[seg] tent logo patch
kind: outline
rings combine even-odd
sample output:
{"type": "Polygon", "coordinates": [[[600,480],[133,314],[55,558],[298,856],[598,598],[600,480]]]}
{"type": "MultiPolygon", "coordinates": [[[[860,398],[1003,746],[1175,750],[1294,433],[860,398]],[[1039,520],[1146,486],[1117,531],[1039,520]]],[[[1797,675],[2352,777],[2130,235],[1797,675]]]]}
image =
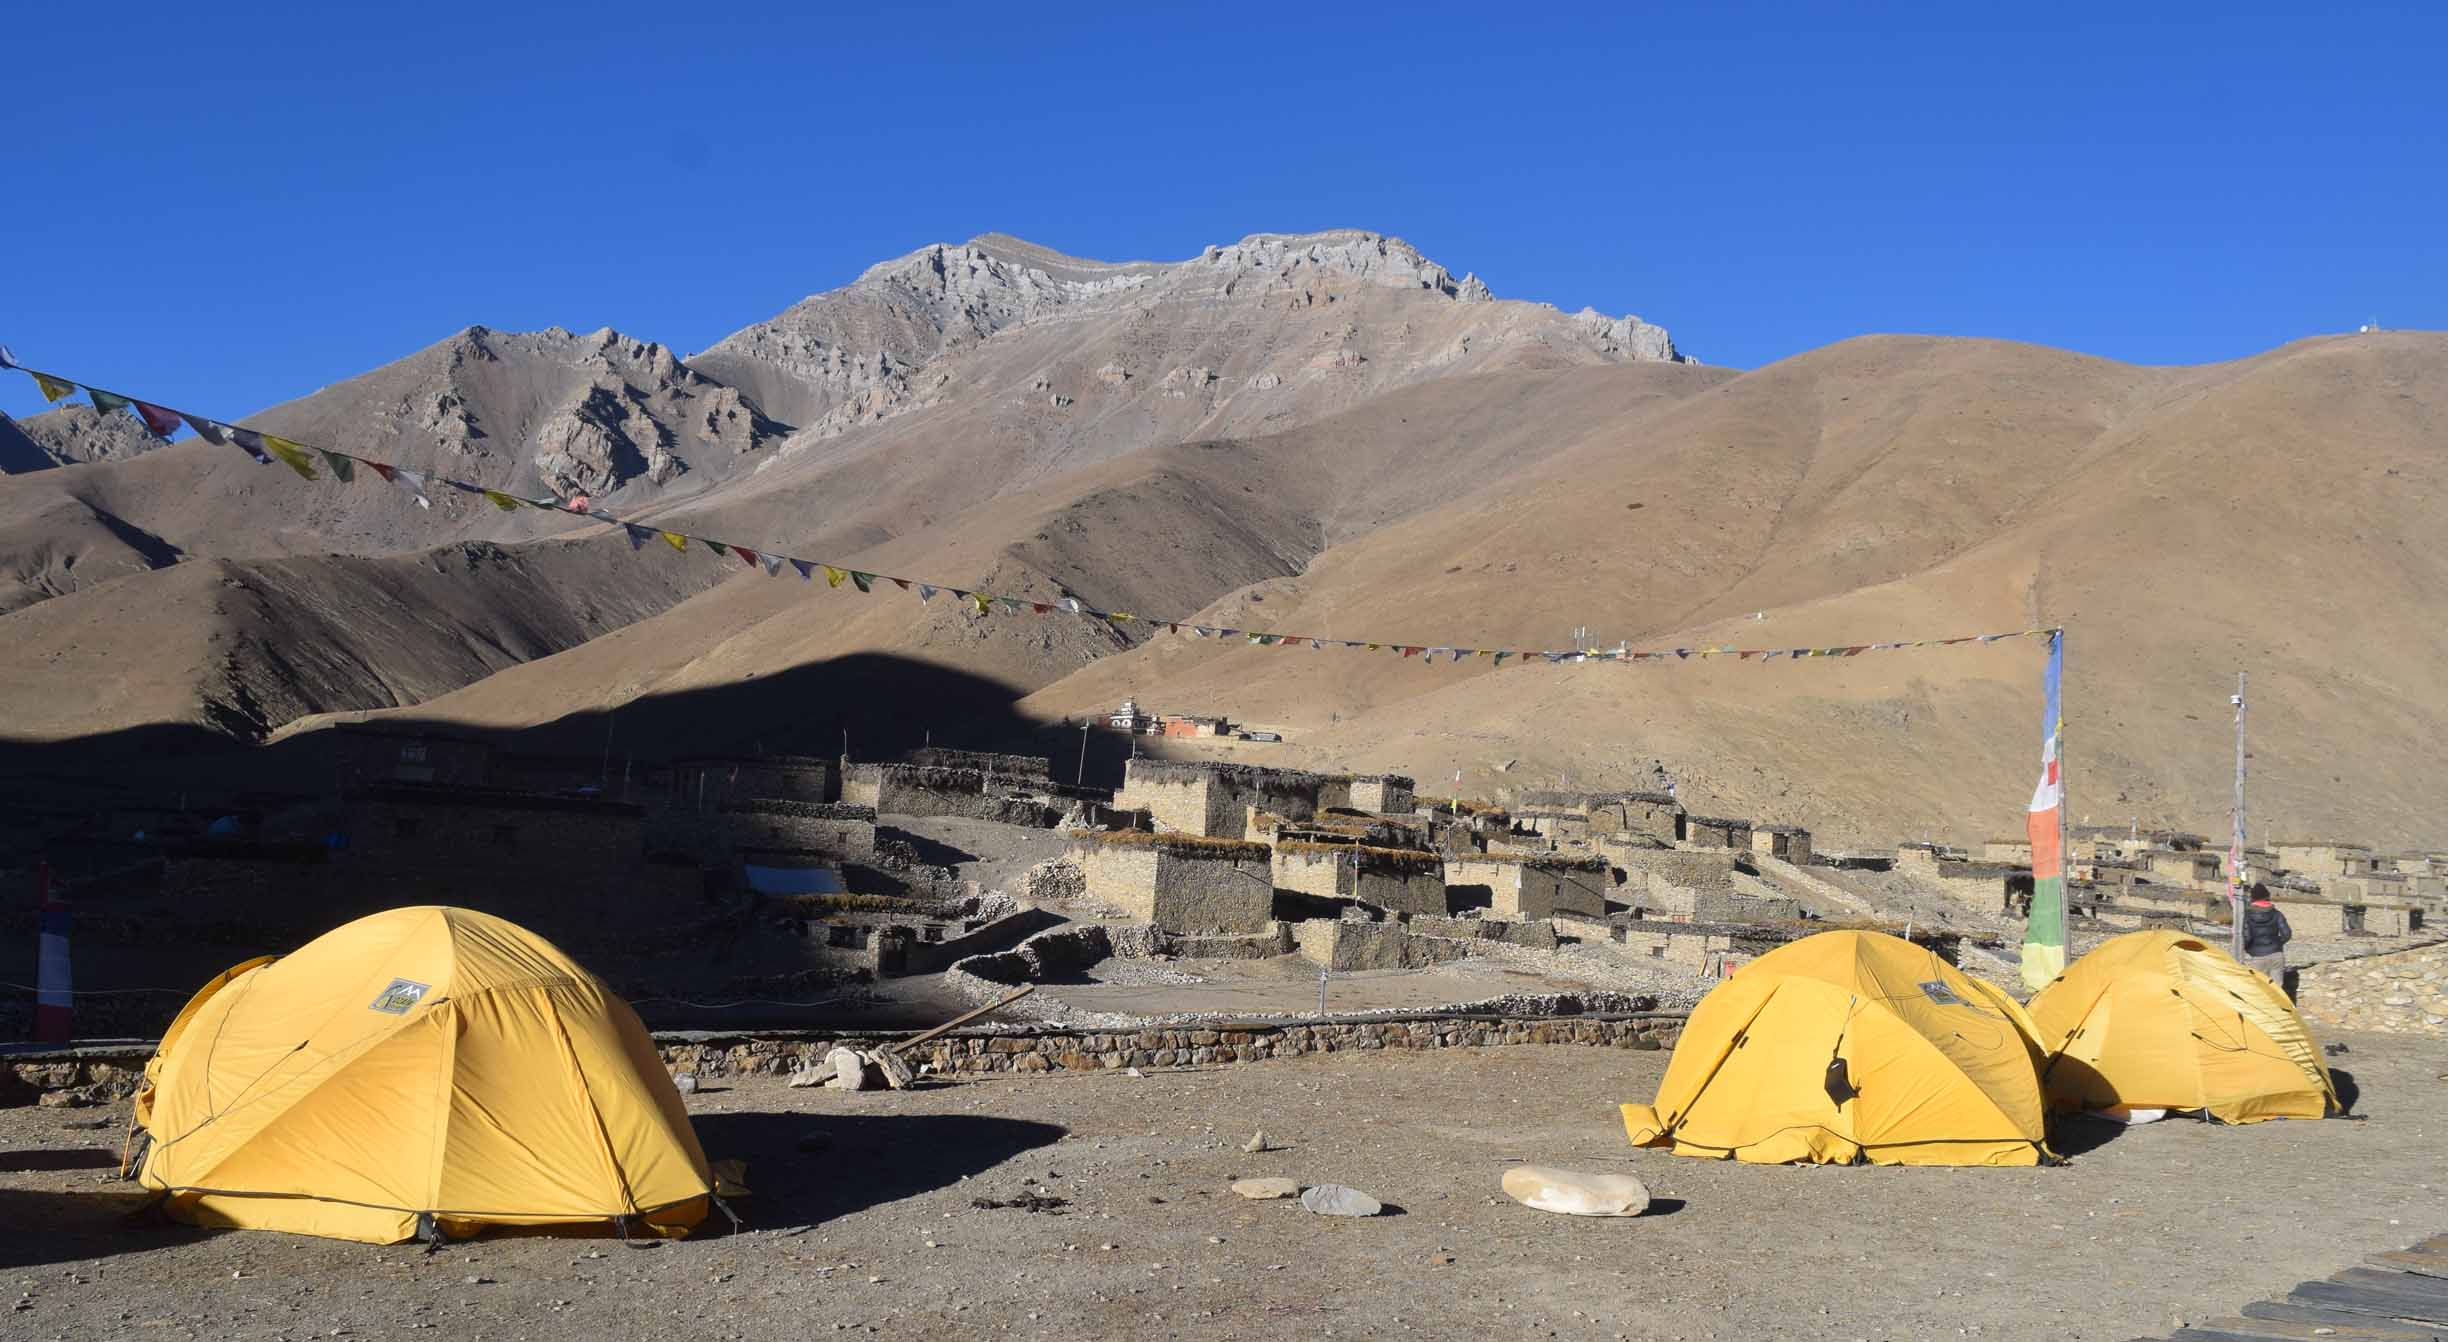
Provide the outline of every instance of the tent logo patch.
{"type": "Polygon", "coordinates": [[[1918,985],[1922,992],[1932,1001],[1940,1005],[1964,1005],[1963,1000],[1942,980],[1924,981],[1918,985]]]}
{"type": "Polygon", "coordinates": [[[418,1003],[429,990],[429,985],[402,978],[395,978],[369,1005],[372,1010],[398,1015],[403,1015],[418,1003]]]}

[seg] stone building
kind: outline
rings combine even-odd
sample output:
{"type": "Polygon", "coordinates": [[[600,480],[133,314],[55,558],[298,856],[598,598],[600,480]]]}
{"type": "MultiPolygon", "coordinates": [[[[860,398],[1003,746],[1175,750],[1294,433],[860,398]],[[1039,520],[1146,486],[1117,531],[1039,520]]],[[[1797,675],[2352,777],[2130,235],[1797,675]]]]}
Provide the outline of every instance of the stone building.
{"type": "Polygon", "coordinates": [[[1587,839],[1592,832],[1590,820],[1586,813],[1575,809],[1519,807],[1511,815],[1517,827],[1557,843],[1587,839]]]}
{"type": "Polygon", "coordinates": [[[1600,833],[1629,832],[1669,841],[1677,838],[1685,811],[1680,802],[1671,794],[1650,792],[1621,792],[1601,795],[1593,800],[1589,808],[1593,831],[1600,833]]]}
{"type": "Polygon", "coordinates": [[[492,747],[481,741],[437,733],[368,726],[351,726],[332,729],[337,750],[336,773],[343,790],[385,783],[433,784],[462,787],[483,787],[490,782],[492,747]]]}
{"type": "Polygon", "coordinates": [[[2148,852],[2149,871],[2156,878],[2168,884],[2184,885],[2197,888],[2224,887],[2224,858],[2219,854],[2203,851],[2187,851],[2160,849],[2148,852]]]}
{"type": "Polygon", "coordinates": [[[1168,714],[1161,719],[1160,734],[1174,738],[1209,738],[1231,736],[1231,723],[1225,717],[1182,714],[1168,714]]]}
{"type": "Polygon", "coordinates": [[[1733,849],[1739,851],[1749,851],[1752,847],[1752,823],[1746,819],[1707,817],[1686,814],[1683,820],[1681,840],[1695,847],[1733,849]]]}
{"type": "Polygon", "coordinates": [[[840,800],[884,815],[965,817],[1048,829],[1059,822],[1070,806],[1067,799],[1085,791],[1021,775],[1000,774],[981,768],[892,763],[853,763],[844,769],[840,800]]]}
{"type": "Polygon", "coordinates": [[[1280,839],[1272,847],[1272,882],[1276,889],[1332,900],[1355,900],[1394,913],[1442,915],[1448,911],[1444,862],[1434,853],[1353,843],[1328,843],[1280,839]]]}
{"type": "Polygon", "coordinates": [[[678,761],[671,768],[671,797],[675,804],[707,811],[730,801],[757,798],[823,803],[841,798],[841,774],[839,761],[820,757],[765,755],[734,757],[698,757],[678,761]]]}
{"type": "Polygon", "coordinates": [[[2032,860],[2032,844],[2028,837],[2015,838],[1993,838],[1985,841],[1982,847],[1981,860],[1990,862],[2021,865],[2029,865],[2032,860]]]}
{"type": "Polygon", "coordinates": [[[1250,835],[1254,812],[1265,812],[1293,820],[1311,819],[1323,808],[1327,779],[1308,772],[1223,763],[1193,763],[1137,758],[1127,762],[1124,784],[1113,800],[1116,808],[1148,812],[1155,829],[1212,838],[1243,839],[1250,835]]]}
{"type": "Polygon", "coordinates": [[[1768,824],[1754,827],[1751,834],[1751,850],[1755,855],[1767,857],[1797,865],[1809,865],[1812,857],[1811,834],[1806,828],[1787,824],[1768,824]]]}
{"type": "Polygon", "coordinates": [[[1649,849],[1610,843],[1601,846],[1606,859],[1624,872],[1624,896],[1637,903],[1646,895],[1666,895],[1678,891],[1731,891],[1738,854],[1728,849],[1649,849]]]}
{"type": "Polygon", "coordinates": [[[1330,784],[1322,796],[1322,805],[1345,807],[1370,814],[1394,816],[1409,815],[1417,808],[1414,779],[1400,775],[1382,774],[1378,775],[1355,775],[1339,781],[1342,785],[1340,798],[1335,797],[1336,788],[1330,784]]]}
{"type": "Polygon", "coordinates": [[[1545,919],[1564,912],[1603,916],[1612,879],[1605,859],[1597,857],[1574,857],[1558,854],[1512,854],[1488,853],[1455,857],[1446,864],[1447,901],[1454,908],[1482,907],[1495,919],[1545,919]]]}
{"type": "Polygon", "coordinates": [[[1175,833],[1085,832],[1073,835],[1068,857],[1083,871],[1083,896],[1176,935],[1258,934],[1270,930],[1273,920],[1272,852],[1266,845],[1175,833]]]}
{"type": "Polygon", "coordinates": [[[2312,876],[2358,876],[2369,872],[2374,864],[2373,852],[2368,845],[2322,840],[2296,840],[2273,844],[2279,865],[2288,872],[2312,876]]]}

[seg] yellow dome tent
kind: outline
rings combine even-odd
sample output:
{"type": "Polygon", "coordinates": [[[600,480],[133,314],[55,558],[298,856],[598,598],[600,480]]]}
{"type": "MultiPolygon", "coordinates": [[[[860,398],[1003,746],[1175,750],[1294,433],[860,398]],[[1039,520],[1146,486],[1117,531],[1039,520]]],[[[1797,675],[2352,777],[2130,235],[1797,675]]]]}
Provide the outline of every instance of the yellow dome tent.
{"type": "Polygon", "coordinates": [[[2222,1122],[2239,1124],[2275,1118],[2322,1118],[2338,1104],[2334,1085],[2307,1028],[2281,989],[2206,941],[2175,931],[2155,930],[2124,934],[2101,943],[2034,996],[2029,1008],[2045,1047],[2054,1049],[2043,1070],[2047,1101],[2054,1110],[2156,1109],[2199,1111],[2222,1122]]]}
{"type": "Polygon", "coordinates": [[[144,1136],[137,1177],[163,1194],[169,1215],[200,1225],[276,1229],[377,1243],[472,1234],[490,1226],[547,1226],[682,1235],[706,1216],[715,1186],[677,1091],[631,1008],[555,947],[507,921],[459,908],[418,907],[389,910],[339,927],[284,958],[248,962],[213,980],[179,1014],[147,1068],[135,1111],[144,1136]]]}
{"type": "Polygon", "coordinates": [[[1765,1163],[1810,1162],[1930,1165],[2034,1165],[2047,1156],[2038,1049],[2029,1019],[2013,998],[1904,940],[1872,931],[1829,931],[1792,942],[1744,966],[1702,999],[1681,1033],[1654,1105],[1622,1105],[1627,1132],[1635,1145],[1669,1147],[1679,1154],[1765,1163]]]}

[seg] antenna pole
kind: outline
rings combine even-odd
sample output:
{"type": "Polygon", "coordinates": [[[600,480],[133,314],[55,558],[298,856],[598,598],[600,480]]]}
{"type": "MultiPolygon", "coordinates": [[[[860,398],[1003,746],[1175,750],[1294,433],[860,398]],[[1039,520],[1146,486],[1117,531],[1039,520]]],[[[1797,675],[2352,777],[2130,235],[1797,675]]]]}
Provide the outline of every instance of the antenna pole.
{"type": "Polygon", "coordinates": [[[2229,889],[2231,918],[2230,955],[2241,964],[2244,959],[2244,921],[2247,875],[2243,867],[2247,817],[2246,804],[2246,673],[2238,672],[2237,693],[2233,697],[2235,735],[2231,847],[2229,861],[2229,889]]]}

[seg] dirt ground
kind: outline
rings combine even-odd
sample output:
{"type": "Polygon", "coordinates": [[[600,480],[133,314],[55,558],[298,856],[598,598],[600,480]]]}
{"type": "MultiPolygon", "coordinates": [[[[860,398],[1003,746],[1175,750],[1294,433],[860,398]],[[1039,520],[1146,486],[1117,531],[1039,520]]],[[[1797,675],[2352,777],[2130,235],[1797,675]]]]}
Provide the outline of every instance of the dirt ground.
{"type": "Polygon", "coordinates": [[[120,1224],[121,1188],[101,1169],[125,1111],[0,1110],[0,1338],[453,1338],[794,1338],[811,1335],[1194,1338],[1446,1337],[2123,1339],[2166,1332],[2448,1228],[2440,1149],[2448,1130],[2448,1044],[2346,1035],[2363,1122],[2275,1123],[2227,1130],[2183,1120],[2067,1141],[2070,1167],[2021,1170],[1768,1168],[1692,1160],[1627,1148],[1612,1106],[1651,1095],[1667,1055],[1557,1046],[1333,1055],[1134,1078],[1120,1072],[969,1081],[900,1094],[791,1090],[770,1079],[710,1087],[690,1101],[710,1154],[748,1160],[747,1230],[658,1245],[530,1237],[480,1241],[434,1254],[277,1235],[120,1224]],[[1538,1213],[1502,1198],[1500,1172],[1521,1159],[1642,1176],[1660,1201],[1641,1219],[1585,1220],[1538,1213]],[[1390,1204],[1382,1218],[1340,1221],[1233,1196],[1227,1182],[1256,1174],[1354,1185],[1390,1204]],[[1034,1189],[1069,1204],[1055,1212],[972,1207],[1034,1189]],[[1289,1149],[1253,1155],[1241,1145],[1258,1128],[1289,1149]]]}

